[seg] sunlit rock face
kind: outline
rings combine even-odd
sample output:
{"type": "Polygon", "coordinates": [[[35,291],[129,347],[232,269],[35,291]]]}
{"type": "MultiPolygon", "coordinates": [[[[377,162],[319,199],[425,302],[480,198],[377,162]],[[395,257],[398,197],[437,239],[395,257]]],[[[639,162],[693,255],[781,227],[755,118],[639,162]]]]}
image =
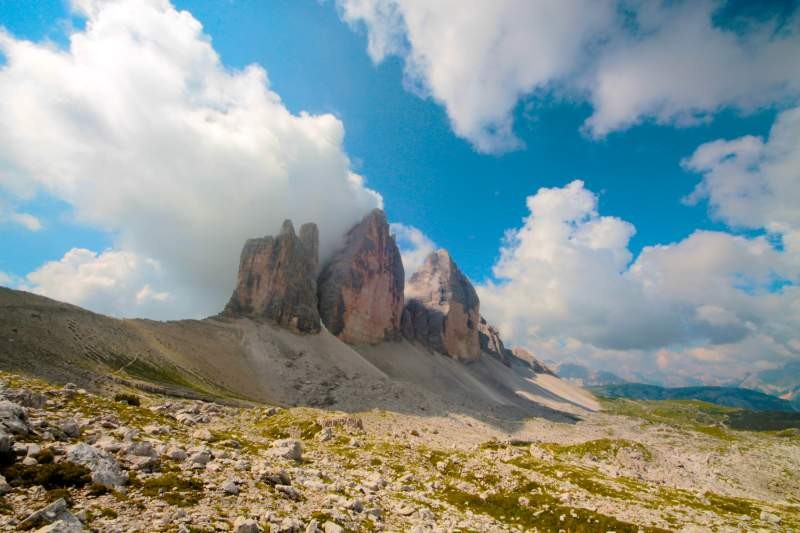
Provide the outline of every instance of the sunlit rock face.
{"type": "Polygon", "coordinates": [[[316,224],[310,223],[302,225],[298,236],[290,220],[285,220],[278,236],[268,236],[246,240],[241,256],[236,288],[223,314],[230,316],[249,316],[269,319],[277,324],[301,333],[315,333],[320,331],[320,321],[317,298],[317,283],[319,236],[316,224]]]}
{"type": "Polygon", "coordinates": [[[383,211],[376,209],[368,214],[346,234],[344,247],[336,253],[324,267],[318,279],[319,310],[321,318],[327,329],[345,342],[374,344],[382,341],[399,339],[404,300],[404,272],[400,252],[389,230],[389,225],[383,211]]]}
{"type": "Polygon", "coordinates": [[[402,326],[404,335],[408,338],[419,342],[439,352],[461,360],[472,361],[479,358],[481,351],[478,331],[480,322],[479,300],[476,291],[470,282],[459,269],[446,250],[441,249],[429,255],[425,262],[409,281],[406,290],[406,305],[403,316],[402,326]]]}

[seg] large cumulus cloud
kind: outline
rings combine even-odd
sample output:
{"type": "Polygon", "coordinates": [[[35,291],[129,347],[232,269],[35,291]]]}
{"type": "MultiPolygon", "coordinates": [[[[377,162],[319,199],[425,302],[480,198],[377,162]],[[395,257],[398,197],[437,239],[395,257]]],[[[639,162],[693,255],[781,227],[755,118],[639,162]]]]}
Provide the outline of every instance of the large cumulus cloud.
{"type": "Polygon", "coordinates": [[[77,220],[113,234],[116,255],[74,250],[59,260],[63,265],[41,269],[27,284],[50,294],[55,272],[96,269],[121,279],[115,284],[100,284],[59,295],[101,311],[169,317],[206,315],[220,309],[233,285],[240,247],[245,238],[276,232],[283,218],[320,223],[323,254],[333,249],[342,233],[368,210],[381,204],[381,197],[364,186],[363,179],[353,173],[342,146],[344,127],[333,115],[292,114],[270,88],[266,71],[256,64],[235,72],[224,67],[200,23],[187,12],[177,10],[166,0],[81,0],[72,6],[87,19],[85,29],[71,33],[68,48],[22,40],[0,30],[0,51],[6,62],[0,69],[0,185],[9,195],[22,200],[44,193],[69,203],[77,220]],[[148,309],[139,306],[137,297],[148,283],[134,267],[158,263],[160,287],[150,286],[154,294],[170,293],[170,299],[148,300],[148,309]],[[126,294],[130,307],[120,304],[120,289],[126,294]],[[113,273],[113,265],[128,265],[113,273]]]}
{"type": "Polygon", "coordinates": [[[430,96],[445,107],[455,133],[471,142],[479,152],[501,152],[521,146],[513,130],[514,108],[522,101],[553,95],[590,103],[593,110],[584,127],[591,136],[602,136],[646,120],[681,125],[702,121],[719,109],[730,106],[746,111],[775,102],[796,101],[800,93],[800,70],[794,66],[800,43],[800,16],[796,12],[787,20],[774,16],[754,17],[737,16],[722,26],[719,14],[726,2],[707,0],[670,2],[615,0],[503,0],[465,4],[459,1],[391,0],[338,0],[341,16],[349,25],[366,27],[369,54],[376,63],[393,54],[403,59],[407,86],[424,96],[430,96]]]}
{"type": "Polygon", "coordinates": [[[478,287],[483,313],[500,328],[509,341],[526,345],[545,358],[581,360],[640,380],[643,373],[663,378],[669,372],[674,383],[693,375],[735,378],[754,366],[769,367],[800,357],[800,271],[795,250],[776,245],[770,235],[749,237],[722,232],[698,230],[679,242],[645,247],[634,261],[627,245],[635,227],[623,220],[598,214],[598,197],[577,180],[561,188],[543,188],[526,200],[530,213],[519,227],[508,232],[493,272],[496,279],[478,287]]]}

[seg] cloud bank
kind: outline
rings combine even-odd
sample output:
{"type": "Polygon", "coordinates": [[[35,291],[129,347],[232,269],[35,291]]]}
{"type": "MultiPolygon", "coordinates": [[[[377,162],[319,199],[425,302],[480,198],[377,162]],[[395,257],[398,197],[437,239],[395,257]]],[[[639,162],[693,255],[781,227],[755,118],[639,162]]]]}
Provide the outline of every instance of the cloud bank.
{"type": "MultiPolygon", "coordinates": [[[[76,220],[113,234],[114,250],[100,252],[75,249],[29,276],[27,285],[36,291],[117,315],[143,315],[160,318],[199,317],[219,311],[232,290],[240,248],[246,238],[277,232],[283,218],[320,223],[322,253],[330,252],[346,229],[383,201],[379,195],[365,186],[363,178],[353,173],[342,145],[345,128],[333,115],[292,114],[270,88],[266,70],[255,64],[236,72],[224,68],[201,24],[186,11],[177,11],[167,0],[79,0],[72,7],[87,19],[84,30],[71,33],[68,48],[20,40],[0,29],[0,52],[6,61],[0,71],[0,186],[12,197],[25,200],[42,193],[56,197],[71,205],[76,220]]],[[[35,230],[34,220],[17,220],[35,230]]]]}
{"type": "Polygon", "coordinates": [[[496,153],[518,148],[522,144],[513,132],[515,106],[526,101],[552,95],[590,103],[594,111],[583,126],[588,134],[598,137],[649,120],[665,124],[685,125],[699,122],[726,105],[745,111],[777,101],[796,101],[800,93],[800,69],[790,68],[800,47],[800,14],[786,21],[771,17],[730,21],[730,27],[720,26],[717,15],[723,3],[709,0],[669,2],[633,2],[625,0],[507,0],[470,4],[469,9],[456,0],[430,2],[417,0],[337,0],[341,18],[352,26],[366,28],[368,54],[378,64],[391,54],[403,59],[407,87],[444,105],[455,134],[471,142],[478,151],[496,153]]]}
{"type": "Polygon", "coordinates": [[[513,342],[526,344],[544,358],[584,360],[639,380],[636,371],[674,380],[705,376],[707,380],[740,377],[746,369],[774,367],[800,357],[800,186],[800,110],[793,108],[778,117],[767,140],[749,136],[731,140],[717,140],[701,145],[683,164],[703,177],[689,201],[708,200],[713,215],[732,225],[761,231],[762,235],[744,236],[723,232],[698,230],[679,242],[645,247],[634,261],[628,246],[635,227],[623,220],[598,214],[598,197],[577,180],[561,188],[543,188],[526,200],[530,212],[521,227],[508,231],[493,271],[496,280],[478,287],[483,312],[513,342]]]}

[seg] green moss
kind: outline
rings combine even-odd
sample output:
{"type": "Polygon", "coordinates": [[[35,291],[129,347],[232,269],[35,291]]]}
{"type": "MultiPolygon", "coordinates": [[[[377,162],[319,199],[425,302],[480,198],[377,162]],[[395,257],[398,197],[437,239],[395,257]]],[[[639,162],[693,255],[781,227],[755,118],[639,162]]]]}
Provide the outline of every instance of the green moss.
{"type": "Polygon", "coordinates": [[[185,478],[181,477],[175,473],[168,473],[160,476],[148,479],[141,483],[141,493],[146,496],[153,497],[157,497],[172,505],[183,507],[194,505],[198,503],[202,497],[204,486],[201,480],[194,478],[185,478]]]}
{"type": "Polygon", "coordinates": [[[54,463],[32,465],[14,464],[3,469],[2,474],[11,486],[29,486],[40,485],[48,490],[71,487],[81,487],[91,482],[91,473],[86,467],[66,461],[54,463]]]}
{"type": "Polygon", "coordinates": [[[591,456],[600,459],[614,459],[621,450],[625,449],[638,451],[644,459],[648,461],[652,459],[652,454],[643,444],[633,441],[622,439],[612,439],[604,438],[571,445],[546,444],[542,446],[558,456],[563,456],[565,455],[577,457],[591,456]]]}
{"type": "Polygon", "coordinates": [[[130,406],[137,407],[141,405],[141,401],[139,397],[133,394],[123,393],[117,393],[114,397],[114,401],[125,403],[130,406]]]}
{"type": "Polygon", "coordinates": [[[301,408],[292,408],[283,410],[269,417],[262,423],[264,427],[263,431],[263,435],[270,439],[278,439],[294,437],[298,437],[307,440],[312,438],[323,428],[315,421],[319,413],[313,409],[301,408]]]}
{"type": "Polygon", "coordinates": [[[528,482],[511,491],[491,494],[484,499],[478,496],[464,492],[450,485],[440,494],[444,500],[460,510],[487,515],[500,522],[529,530],[540,529],[557,531],[561,530],[578,533],[614,530],[618,532],[663,531],[655,528],[645,528],[604,515],[583,509],[571,508],[559,504],[557,500],[548,494],[536,483],[528,482]],[[529,505],[525,506],[520,504],[520,496],[529,499],[529,505]]]}
{"type": "Polygon", "coordinates": [[[64,488],[58,488],[50,490],[46,493],[45,500],[50,503],[62,498],[68,503],[66,504],[72,505],[73,499],[68,489],[64,488]]]}
{"type": "Polygon", "coordinates": [[[99,509],[101,516],[105,517],[106,518],[115,519],[118,517],[118,513],[114,510],[110,508],[103,507],[99,509]]]}
{"type": "Polygon", "coordinates": [[[696,400],[639,400],[617,399],[611,400],[605,399],[601,401],[605,410],[613,413],[642,419],[652,423],[659,423],[671,425],[683,429],[698,432],[720,440],[731,441],[738,439],[736,434],[725,427],[730,414],[736,412],[736,409],[696,400]]]}

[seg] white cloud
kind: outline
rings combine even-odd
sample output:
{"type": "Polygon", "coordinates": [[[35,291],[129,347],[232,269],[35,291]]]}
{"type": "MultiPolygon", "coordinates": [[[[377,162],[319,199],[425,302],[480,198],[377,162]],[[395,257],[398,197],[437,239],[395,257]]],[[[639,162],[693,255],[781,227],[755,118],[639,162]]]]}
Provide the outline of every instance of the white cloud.
{"type": "Polygon", "coordinates": [[[776,234],[788,234],[800,228],[800,152],[800,107],[781,113],[774,124],[767,141],[753,136],[747,136],[732,140],[718,140],[701,145],[684,163],[685,168],[701,173],[704,177],[688,200],[695,202],[707,198],[714,215],[731,225],[750,228],[764,228],[776,234]]]}
{"type": "Polygon", "coordinates": [[[636,14],[637,33],[618,32],[599,58],[594,71],[585,81],[594,112],[585,125],[593,135],[601,136],[651,118],[659,123],[685,125],[703,120],[723,107],[732,106],[745,111],[800,95],[800,70],[791,67],[800,46],[800,17],[796,16],[781,28],[774,19],[759,23],[752,21],[735,31],[715,25],[715,13],[723,3],[709,0],[672,3],[644,2],[639,4],[636,14]]]}
{"type": "MultiPolygon", "coordinates": [[[[322,253],[329,253],[346,230],[382,200],[352,172],[342,145],[345,128],[333,115],[291,114],[270,87],[265,70],[256,64],[234,72],[223,67],[200,23],[187,12],[175,10],[167,0],[82,0],[73,6],[88,18],[85,29],[71,34],[68,49],[59,49],[50,43],[34,43],[0,32],[0,53],[6,57],[0,73],[0,186],[21,199],[42,191],[72,205],[76,220],[113,233],[115,248],[126,257],[152,258],[160,263],[165,287],[184,296],[160,302],[160,316],[201,316],[221,310],[233,287],[240,249],[246,238],[277,232],[284,217],[299,223],[314,221],[320,225],[322,253]]],[[[52,296],[81,297],[82,291],[58,291],[54,284],[40,284],[52,296]]],[[[86,297],[93,306],[100,300],[86,297]]]]}
{"type": "Polygon", "coordinates": [[[36,217],[30,214],[26,213],[15,213],[17,212],[8,214],[11,221],[24,227],[30,231],[37,231],[42,230],[43,226],[40,220],[36,217]]]}
{"type": "Polygon", "coordinates": [[[0,286],[4,286],[9,287],[13,284],[13,280],[12,276],[2,271],[0,271],[0,286]]]}
{"type": "Polygon", "coordinates": [[[43,228],[43,224],[38,218],[31,214],[17,211],[11,207],[0,197],[0,223],[9,223],[19,225],[30,231],[36,232],[43,228]]]}
{"type": "Polygon", "coordinates": [[[410,278],[419,268],[424,262],[428,255],[437,250],[436,244],[427,236],[417,228],[399,223],[392,223],[389,228],[394,235],[399,249],[401,253],[406,279],[410,278]]]}
{"type": "Polygon", "coordinates": [[[455,133],[468,140],[481,152],[501,152],[520,146],[513,132],[513,110],[522,99],[555,94],[592,103],[593,113],[584,126],[595,137],[651,119],[661,123],[684,125],[699,121],[726,105],[746,110],[776,101],[796,100],[800,92],[800,70],[793,68],[800,43],[800,15],[780,25],[775,19],[736,21],[736,31],[718,26],[715,16],[722,3],[709,0],[677,2],[631,2],[623,0],[510,0],[472,4],[467,10],[458,0],[432,2],[416,0],[338,0],[341,18],[353,26],[363,24],[367,29],[368,52],[375,63],[390,54],[404,59],[406,84],[423,96],[430,96],[445,107],[455,133]]]}
{"type": "Polygon", "coordinates": [[[628,244],[635,227],[619,218],[602,216],[597,212],[597,197],[578,180],[562,188],[544,188],[526,200],[531,212],[521,227],[508,233],[493,272],[498,281],[478,286],[483,315],[498,326],[510,343],[525,344],[543,358],[589,360],[599,367],[636,377],[637,373],[659,374],[666,361],[676,362],[669,372],[733,378],[757,362],[761,364],[800,358],[797,343],[800,338],[800,287],[790,285],[776,290],[776,282],[800,279],[800,270],[788,250],[775,248],[766,237],[741,237],[722,232],[697,231],[678,243],[645,247],[633,263],[628,244]]]}
{"type": "Polygon", "coordinates": [[[547,1],[512,0],[471,4],[468,9],[458,0],[439,1],[397,0],[339,0],[341,17],[351,25],[365,23],[368,34],[368,51],[374,62],[381,62],[389,53],[404,57],[406,82],[422,95],[429,95],[444,105],[456,134],[467,139],[481,152],[500,152],[518,147],[519,143],[512,130],[512,112],[519,98],[566,76],[582,60],[586,47],[609,27],[613,19],[613,2],[606,0],[569,0],[547,1]]]}
{"type": "Polygon", "coordinates": [[[150,283],[160,279],[162,272],[157,261],[140,257],[134,253],[109,250],[98,254],[87,249],[73,248],[59,260],[48,262],[27,276],[20,288],[59,300],[74,303],[104,313],[122,317],[153,316],[165,315],[163,302],[170,302],[171,294],[153,290],[150,283]]]}

